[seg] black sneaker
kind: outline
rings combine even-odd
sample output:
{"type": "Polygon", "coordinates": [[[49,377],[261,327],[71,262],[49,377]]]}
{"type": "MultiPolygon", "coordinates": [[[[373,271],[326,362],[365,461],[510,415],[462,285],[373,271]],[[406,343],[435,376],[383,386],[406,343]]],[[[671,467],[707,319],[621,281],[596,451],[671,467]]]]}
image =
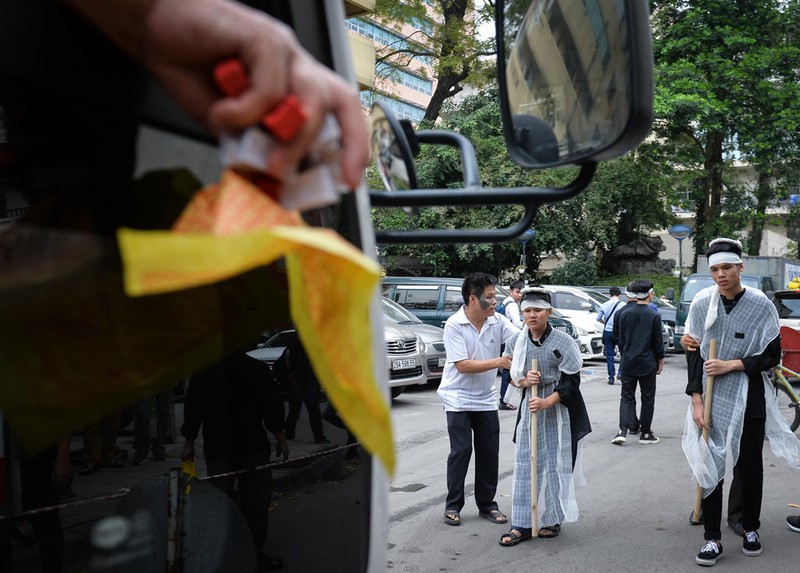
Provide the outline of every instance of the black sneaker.
{"type": "Polygon", "coordinates": [[[743,547],[742,548],[745,555],[750,556],[757,556],[761,555],[763,550],[760,541],[758,533],[755,531],[744,531],[743,547]]]}
{"type": "Polygon", "coordinates": [[[612,444],[618,445],[622,445],[626,443],[626,432],[622,430],[620,430],[617,434],[612,440],[612,444]]]}
{"type": "Polygon", "coordinates": [[[629,433],[633,435],[635,435],[639,433],[640,431],[640,425],[637,425],[635,428],[629,429],[629,433]]]}
{"type": "Polygon", "coordinates": [[[696,562],[700,565],[705,566],[714,566],[718,560],[722,557],[722,553],[723,549],[720,543],[710,539],[701,549],[696,558],[696,562]]]}
{"type": "Polygon", "coordinates": [[[800,515],[795,516],[787,516],[786,522],[789,528],[793,531],[800,533],[800,515]]]}
{"type": "Polygon", "coordinates": [[[655,444],[659,442],[659,438],[655,436],[652,432],[650,432],[641,435],[639,439],[639,444],[655,444]]]}
{"type": "Polygon", "coordinates": [[[146,462],[147,457],[146,455],[142,455],[136,454],[133,459],[131,463],[136,466],[141,465],[146,462]]]}

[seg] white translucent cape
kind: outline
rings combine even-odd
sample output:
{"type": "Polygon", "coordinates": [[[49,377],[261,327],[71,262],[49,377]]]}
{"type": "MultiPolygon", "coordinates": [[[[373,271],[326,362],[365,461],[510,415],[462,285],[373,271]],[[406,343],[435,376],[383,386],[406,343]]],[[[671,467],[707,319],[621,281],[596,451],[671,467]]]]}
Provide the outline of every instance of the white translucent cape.
{"type": "MultiPolygon", "coordinates": [[[[539,519],[538,526],[543,527],[577,520],[579,515],[574,487],[585,485],[582,467],[582,440],[577,443],[576,465],[572,468],[572,442],[569,411],[566,407],[557,407],[539,411],[537,415],[537,503],[539,519]]],[[[540,347],[529,341],[528,328],[524,327],[520,334],[506,342],[506,353],[512,352],[511,378],[515,383],[524,379],[530,367],[532,359],[537,359],[543,382],[537,386],[537,395],[544,398],[551,394],[562,373],[573,374],[580,371],[582,363],[575,344],[571,337],[554,329],[540,347]]],[[[516,443],[512,503],[512,525],[527,528],[531,527],[530,457],[530,416],[527,409],[527,390],[520,405],[521,413],[516,430],[516,443]]]]}
{"type": "MultiPolygon", "coordinates": [[[[724,312],[717,285],[699,291],[693,300],[686,323],[686,332],[698,341],[703,360],[709,359],[710,340],[717,340],[717,358],[724,361],[762,354],[769,343],[779,335],[779,323],[776,309],[763,293],[755,289],[747,289],[730,314],[724,312]],[[706,331],[707,318],[715,313],[708,310],[711,304],[717,305],[716,317],[706,331]]],[[[746,372],[738,371],[715,377],[712,395],[711,425],[707,444],[692,418],[691,403],[687,410],[682,446],[695,478],[702,488],[704,497],[711,493],[724,476],[726,467],[726,456],[730,455],[733,465],[737,462],[747,400],[748,380],[746,372]]],[[[800,443],[780,414],[773,388],[766,373],[762,373],[766,403],[766,432],[771,449],[776,456],[784,458],[793,469],[800,471],[800,443]]],[[[708,381],[703,374],[704,395],[708,381]]]]}

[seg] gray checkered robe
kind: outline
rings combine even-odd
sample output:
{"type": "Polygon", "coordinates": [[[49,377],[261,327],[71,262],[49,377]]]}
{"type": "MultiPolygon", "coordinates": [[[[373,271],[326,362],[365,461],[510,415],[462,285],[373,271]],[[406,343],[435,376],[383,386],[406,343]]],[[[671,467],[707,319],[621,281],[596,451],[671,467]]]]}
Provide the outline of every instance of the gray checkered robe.
{"type": "MultiPolygon", "coordinates": [[[[730,314],[726,314],[717,286],[713,285],[700,291],[692,301],[686,324],[686,332],[699,342],[701,355],[705,361],[709,358],[710,340],[717,339],[717,358],[721,360],[734,360],[763,353],[769,343],[779,335],[778,315],[774,306],[760,290],[747,289],[730,314]],[[705,324],[710,304],[717,304],[717,318],[706,331],[705,324]]],[[[696,480],[702,486],[704,497],[708,496],[725,475],[726,455],[730,453],[733,465],[737,462],[747,400],[748,376],[743,370],[715,377],[712,395],[711,416],[708,443],[703,439],[702,433],[692,419],[692,406],[688,408],[682,442],[683,449],[696,480]]],[[[782,419],[766,373],[762,373],[764,382],[767,415],[766,428],[771,448],[776,455],[783,457],[796,469],[800,469],[800,443],[782,419]]],[[[704,372],[703,377],[704,394],[707,381],[704,372]]]]}
{"type": "MultiPolygon", "coordinates": [[[[539,492],[537,496],[538,524],[540,528],[578,520],[578,509],[575,497],[572,461],[570,418],[568,409],[560,404],[537,412],[537,471],[539,492]]],[[[530,368],[532,359],[537,359],[543,382],[537,386],[538,396],[544,398],[551,394],[563,371],[568,374],[579,372],[582,364],[575,342],[570,336],[560,331],[552,330],[540,348],[529,341],[528,328],[523,328],[522,333],[507,340],[505,353],[513,355],[517,369],[512,365],[512,378],[515,382],[524,378],[530,368]],[[527,342],[524,355],[519,351],[523,340],[527,342]],[[560,357],[555,356],[554,351],[558,351],[560,357]]],[[[512,498],[512,527],[532,528],[531,504],[531,484],[530,415],[527,406],[528,389],[526,389],[520,407],[521,413],[516,429],[516,443],[512,498]]]]}

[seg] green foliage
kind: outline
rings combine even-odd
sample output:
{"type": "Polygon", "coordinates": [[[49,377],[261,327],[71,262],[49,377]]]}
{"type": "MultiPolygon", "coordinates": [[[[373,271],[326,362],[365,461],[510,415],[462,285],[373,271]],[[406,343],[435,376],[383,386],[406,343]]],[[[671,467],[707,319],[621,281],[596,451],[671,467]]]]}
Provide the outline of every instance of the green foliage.
{"type": "Polygon", "coordinates": [[[733,2],[720,0],[662,1],[651,1],[656,69],[655,133],[659,141],[660,163],[674,166],[674,189],[683,193],[680,202],[697,215],[693,239],[696,251],[702,251],[710,238],[720,234],[745,235],[745,229],[752,225],[753,242],[759,243],[763,222],[760,215],[779,190],[797,178],[797,159],[800,148],[800,90],[797,73],[800,39],[796,31],[798,4],[796,0],[762,0],[755,2],[733,2]],[[742,190],[734,159],[747,161],[756,168],[759,185],[742,190]]]}
{"type": "Polygon", "coordinates": [[[587,257],[577,257],[566,262],[554,270],[550,278],[551,284],[558,284],[580,286],[587,286],[597,284],[597,280],[598,276],[595,261],[587,257]]]}

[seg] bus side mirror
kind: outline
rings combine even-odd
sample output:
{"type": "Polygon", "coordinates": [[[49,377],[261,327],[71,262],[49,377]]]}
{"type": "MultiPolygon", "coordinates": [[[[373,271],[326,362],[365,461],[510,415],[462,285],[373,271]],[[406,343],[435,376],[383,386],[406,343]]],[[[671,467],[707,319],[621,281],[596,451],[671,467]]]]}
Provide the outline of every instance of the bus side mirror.
{"type": "Polygon", "coordinates": [[[649,131],[653,116],[653,63],[648,4],[639,0],[623,0],[612,2],[588,2],[584,0],[533,0],[527,5],[509,1],[496,3],[496,36],[498,47],[498,76],[505,136],[510,155],[523,167],[540,168],[583,163],[614,158],[636,147],[649,131]]]}

